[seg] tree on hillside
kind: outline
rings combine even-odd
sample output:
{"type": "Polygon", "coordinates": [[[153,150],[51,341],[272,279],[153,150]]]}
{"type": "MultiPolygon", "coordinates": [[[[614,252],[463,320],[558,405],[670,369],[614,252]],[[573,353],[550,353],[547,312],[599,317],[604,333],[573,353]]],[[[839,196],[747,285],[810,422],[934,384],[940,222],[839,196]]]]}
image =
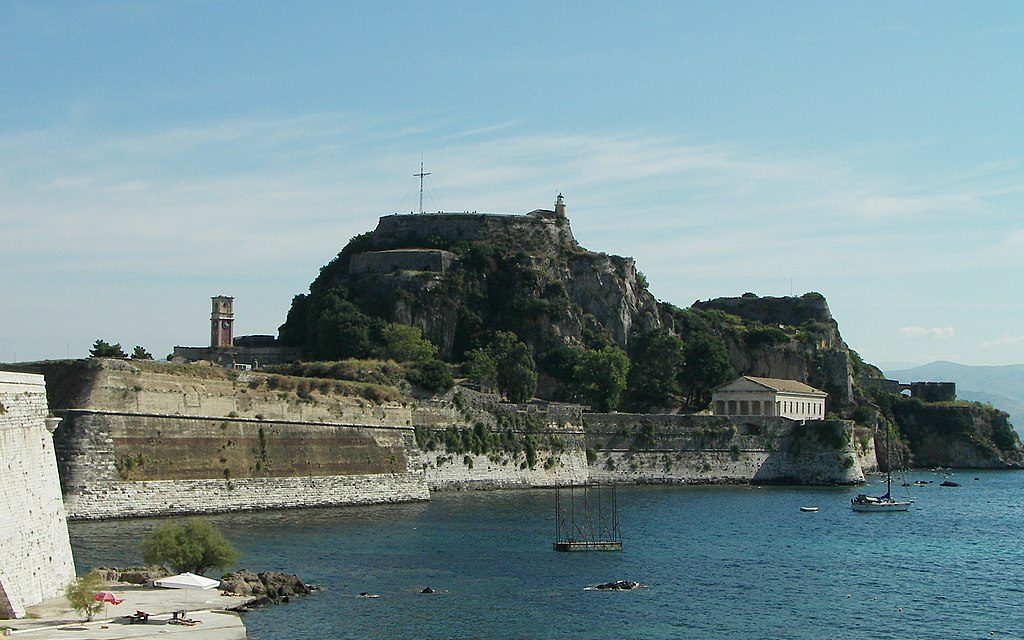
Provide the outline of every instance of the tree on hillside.
{"type": "Polygon", "coordinates": [[[679,371],[679,379],[684,390],[686,406],[693,410],[701,410],[707,408],[711,400],[712,390],[730,380],[734,375],[726,348],[722,340],[709,333],[694,333],[688,337],[683,346],[683,364],[679,371]]]}
{"type": "Polygon", "coordinates": [[[479,385],[484,392],[489,392],[495,387],[497,378],[497,364],[489,349],[474,349],[466,353],[466,358],[464,368],[464,372],[469,379],[479,385]]]}
{"type": "Polygon", "coordinates": [[[498,331],[488,349],[496,364],[497,373],[496,384],[499,391],[511,402],[525,402],[532,398],[536,389],[538,374],[531,350],[513,332],[498,331]]]}
{"type": "Polygon", "coordinates": [[[101,339],[97,339],[94,343],[93,347],[90,351],[90,356],[100,358],[117,358],[124,359],[128,357],[119,343],[111,344],[101,339]]]}
{"type": "Polygon", "coordinates": [[[572,386],[574,391],[587,403],[597,411],[606,412],[613,410],[618,406],[622,392],[625,388],[630,364],[626,354],[617,347],[607,346],[599,350],[588,350],[583,352],[574,370],[572,386]]]}
{"type": "Polygon", "coordinates": [[[93,599],[96,593],[105,589],[107,585],[98,572],[94,570],[85,575],[78,577],[66,587],[64,594],[73,610],[84,616],[88,620],[92,620],[95,614],[103,609],[104,603],[93,599]]]}
{"type": "Polygon", "coordinates": [[[234,563],[237,557],[236,551],[219,530],[207,521],[197,518],[189,518],[182,522],[171,522],[158,526],[142,542],[145,563],[167,565],[177,572],[190,572],[200,575],[212,568],[224,568],[234,563]]]}
{"type": "Polygon", "coordinates": [[[411,382],[433,392],[447,391],[455,384],[448,364],[440,360],[434,359],[415,361],[407,365],[406,378],[411,382]]]}
{"type": "Polygon", "coordinates": [[[131,359],[136,360],[153,360],[153,357],[146,349],[139,345],[136,345],[133,350],[131,355],[131,359]]]}
{"type": "Polygon", "coordinates": [[[383,343],[382,354],[385,359],[391,359],[397,362],[420,362],[433,359],[437,354],[438,348],[423,336],[421,330],[417,327],[396,323],[390,323],[384,327],[380,334],[383,343]]]}
{"type": "Polygon", "coordinates": [[[372,353],[371,327],[374,322],[341,294],[344,292],[332,291],[324,297],[318,308],[311,314],[313,338],[310,345],[310,356],[318,360],[339,360],[347,358],[365,358],[372,353]]]}
{"type": "Polygon", "coordinates": [[[627,381],[627,390],[628,403],[631,408],[642,411],[666,407],[675,404],[681,391],[678,379],[678,372],[683,363],[683,343],[679,338],[662,330],[652,329],[634,336],[629,345],[631,364],[627,381]]]}

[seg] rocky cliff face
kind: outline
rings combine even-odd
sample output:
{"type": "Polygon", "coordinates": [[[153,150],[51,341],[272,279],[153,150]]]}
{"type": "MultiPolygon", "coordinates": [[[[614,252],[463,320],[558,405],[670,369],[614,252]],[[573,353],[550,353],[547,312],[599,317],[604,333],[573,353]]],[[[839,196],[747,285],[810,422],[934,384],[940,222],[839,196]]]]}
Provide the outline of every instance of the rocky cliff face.
{"type": "Polygon", "coordinates": [[[374,231],[353,239],[311,286],[309,296],[298,296],[280,335],[288,343],[306,346],[314,357],[318,321],[324,310],[323,300],[331,294],[350,302],[362,313],[382,320],[418,326],[439,348],[442,359],[459,361],[466,350],[480,346],[487,334],[496,330],[512,330],[538,353],[560,346],[584,347],[602,338],[624,347],[635,332],[662,326],[657,303],[640,279],[632,259],[586,251],[577,244],[566,219],[535,212],[528,215],[450,214],[384,216],[374,231]],[[452,259],[439,268],[428,266],[430,253],[444,250],[452,259]],[[416,252],[421,252],[423,267],[417,269],[416,252]],[[350,269],[353,258],[358,260],[359,270],[350,269]],[[373,251],[373,261],[361,257],[373,251]]]}
{"type": "Polygon", "coordinates": [[[895,397],[883,409],[890,415],[910,452],[912,465],[918,467],[1007,468],[1024,468],[1024,455],[1019,438],[1010,424],[1007,413],[978,403],[958,402],[928,403],[914,398],[895,397]]]}
{"type": "Polygon", "coordinates": [[[824,297],[815,292],[798,297],[759,297],[749,293],[739,297],[721,298],[695,303],[692,308],[703,312],[726,343],[733,368],[737,374],[799,380],[828,393],[827,410],[837,414],[846,414],[854,406],[854,370],[856,359],[840,335],[838,324],[832,316],[824,297]]]}

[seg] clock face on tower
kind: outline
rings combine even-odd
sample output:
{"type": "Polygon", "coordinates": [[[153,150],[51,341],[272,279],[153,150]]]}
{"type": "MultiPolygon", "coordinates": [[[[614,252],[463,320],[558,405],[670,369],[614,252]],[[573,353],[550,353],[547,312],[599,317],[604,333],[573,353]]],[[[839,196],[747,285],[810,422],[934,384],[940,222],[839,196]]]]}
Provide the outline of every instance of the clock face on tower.
{"type": "Polygon", "coordinates": [[[222,320],[221,325],[222,329],[226,330],[230,328],[230,322],[226,320],[222,320]]]}

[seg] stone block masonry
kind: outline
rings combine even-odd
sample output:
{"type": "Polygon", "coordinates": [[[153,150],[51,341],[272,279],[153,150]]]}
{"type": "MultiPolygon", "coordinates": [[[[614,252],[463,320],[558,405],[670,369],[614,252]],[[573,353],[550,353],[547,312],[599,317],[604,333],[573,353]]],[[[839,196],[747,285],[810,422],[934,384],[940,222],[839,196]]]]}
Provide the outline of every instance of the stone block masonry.
{"type": "Polygon", "coordinates": [[[411,427],[368,427],[321,423],[291,423],[243,418],[122,413],[86,410],[67,410],[57,440],[68,517],[75,519],[98,519],[188,513],[199,513],[426,500],[429,496],[424,474],[410,470],[406,452],[414,436],[411,427]]]}
{"type": "Polygon", "coordinates": [[[406,473],[262,478],[173,480],[128,482],[108,481],[93,481],[87,489],[68,497],[69,516],[76,519],[106,519],[177,514],[196,514],[258,510],[404,502],[430,499],[423,472],[406,473]]]}
{"type": "Polygon", "coordinates": [[[59,595],[75,575],[52,438],[47,425],[48,410],[43,376],[0,371],[0,485],[4,494],[0,504],[0,617],[12,618],[25,616],[25,607],[59,595]]]}

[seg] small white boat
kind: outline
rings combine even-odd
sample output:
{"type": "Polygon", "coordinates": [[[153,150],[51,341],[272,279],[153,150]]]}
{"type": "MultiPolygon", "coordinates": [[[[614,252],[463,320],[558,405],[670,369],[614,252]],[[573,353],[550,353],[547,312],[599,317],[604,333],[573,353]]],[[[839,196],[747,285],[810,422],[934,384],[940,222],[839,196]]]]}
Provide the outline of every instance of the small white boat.
{"type": "Polygon", "coordinates": [[[860,494],[851,499],[851,507],[853,511],[860,512],[906,512],[914,501],[906,500],[896,500],[891,495],[891,468],[889,462],[889,431],[887,427],[886,436],[886,491],[884,495],[875,497],[864,494],[860,494]]]}
{"type": "Polygon", "coordinates": [[[803,506],[799,508],[801,512],[816,512],[820,509],[816,506],[803,506]]]}
{"type": "Polygon", "coordinates": [[[888,492],[885,495],[877,497],[868,496],[864,494],[861,494],[851,500],[851,506],[854,511],[863,512],[893,512],[908,511],[912,501],[903,501],[893,499],[888,492]]]}

